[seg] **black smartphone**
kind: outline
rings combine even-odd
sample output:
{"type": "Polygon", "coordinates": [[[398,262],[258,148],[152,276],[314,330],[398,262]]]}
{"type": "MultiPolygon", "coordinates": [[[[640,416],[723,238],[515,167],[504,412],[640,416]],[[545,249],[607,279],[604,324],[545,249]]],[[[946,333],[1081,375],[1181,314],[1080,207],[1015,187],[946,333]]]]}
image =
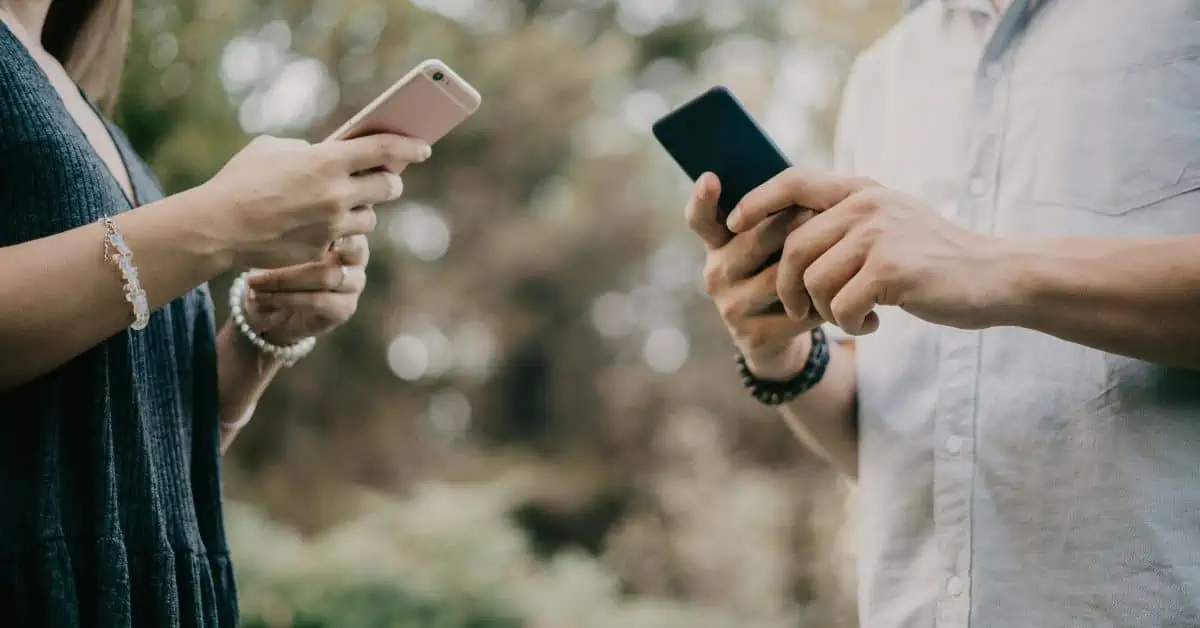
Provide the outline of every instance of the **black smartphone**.
{"type": "Polygon", "coordinates": [[[748,193],[791,166],[790,161],[755,121],[738,99],[725,86],[716,86],[677,108],[660,119],[653,125],[653,135],[693,181],[706,172],[712,172],[720,178],[721,190],[718,206],[722,219],[748,193]]]}

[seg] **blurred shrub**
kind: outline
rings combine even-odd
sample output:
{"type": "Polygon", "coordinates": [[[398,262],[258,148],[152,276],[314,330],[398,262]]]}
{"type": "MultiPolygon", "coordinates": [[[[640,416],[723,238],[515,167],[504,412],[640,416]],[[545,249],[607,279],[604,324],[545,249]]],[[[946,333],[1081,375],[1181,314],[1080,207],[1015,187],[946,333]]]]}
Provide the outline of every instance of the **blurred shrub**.
{"type": "Polygon", "coordinates": [[[264,614],[247,617],[243,624],[248,628],[272,628],[281,624],[298,628],[380,628],[398,626],[417,628],[518,628],[525,625],[511,614],[469,601],[450,599],[431,599],[414,596],[393,583],[314,582],[292,583],[277,588],[278,599],[283,600],[283,607],[274,610],[275,620],[264,614]]]}
{"type": "Polygon", "coordinates": [[[563,551],[544,561],[535,556],[521,531],[508,516],[535,487],[536,472],[511,472],[493,481],[459,486],[431,483],[420,485],[410,498],[403,500],[366,495],[358,499],[362,515],[318,535],[305,538],[242,504],[230,504],[227,524],[237,561],[244,625],[348,628],[394,626],[461,628],[553,627],[594,628],[713,628],[747,624],[760,628],[810,626],[797,611],[768,619],[755,612],[738,613],[699,601],[678,601],[659,596],[623,594],[619,577],[598,558],[579,552],[563,551]]]}

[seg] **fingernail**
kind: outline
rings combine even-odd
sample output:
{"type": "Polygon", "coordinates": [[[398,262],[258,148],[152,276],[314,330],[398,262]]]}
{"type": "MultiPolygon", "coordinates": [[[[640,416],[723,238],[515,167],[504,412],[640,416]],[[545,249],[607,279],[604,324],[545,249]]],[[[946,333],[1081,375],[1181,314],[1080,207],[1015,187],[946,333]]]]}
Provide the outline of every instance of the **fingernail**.
{"type": "Polygon", "coordinates": [[[404,189],[403,179],[398,175],[393,173],[386,173],[389,185],[389,200],[394,200],[400,198],[404,189]]]}
{"type": "Polygon", "coordinates": [[[258,280],[267,275],[267,270],[250,270],[247,274],[247,280],[252,281],[258,280]]]}
{"type": "Polygon", "coordinates": [[[728,216],[726,220],[726,226],[731,231],[736,231],[740,220],[740,216],[741,212],[739,207],[735,207],[728,216]]]}
{"type": "Polygon", "coordinates": [[[426,161],[431,157],[432,153],[432,147],[426,144],[422,146],[419,152],[420,157],[420,161],[426,161]]]}

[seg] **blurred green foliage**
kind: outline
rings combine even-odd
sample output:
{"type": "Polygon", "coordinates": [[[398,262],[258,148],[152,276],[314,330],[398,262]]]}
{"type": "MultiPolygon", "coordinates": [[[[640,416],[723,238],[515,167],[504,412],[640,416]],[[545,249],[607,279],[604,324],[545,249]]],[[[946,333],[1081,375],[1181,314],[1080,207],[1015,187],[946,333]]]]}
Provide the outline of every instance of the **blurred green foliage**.
{"type": "MultiPolygon", "coordinates": [[[[296,628],[387,628],[399,626],[415,628],[519,628],[525,624],[511,614],[463,600],[419,598],[405,592],[393,583],[370,583],[322,582],[321,581],[280,588],[278,599],[290,608],[288,623],[296,628]]],[[[252,615],[242,622],[248,628],[271,628],[277,624],[264,616],[252,615]]]]}
{"type": "Polygon", "coordinates": [[[730,84],[801,164],[825,164],[841,82],[852,56],[896,19],[895,0],[487,0],[139,0],[127,73],[116,118],[171,192],[202,184],[257,131],[319,140],[423,58],[442,58],[474,84],[485,97],[480,113],[435,146],[433,160],[405,171],[406,199],[380,212],[366,292],[354,321],[321,341],[314,355],[279,376],[226,461],[231,527],[248,625],[606,626],[853,625],[852,582],[843,531],[845,491],[793,442],[774,415],[747,400],[729,365],[727,336],[696,284],[702,253],[680,219],[687,181],[649,140],[648,120],[714,82],[730,84]],[[470,519],[460,530],[445,522],[405,534],[430,494],[441,495],[438,508],[470,519]],[[515,469],[537,470],[496,499],[494,481],[515,469]],[[362,486],[387,497],[365,506],[355,495],[362,486]]]}
{"type": "MultiPolygon", "coordinates": [[[[496,478],[467,485],[426,484],[405,500],[363,493],[354,497],[361,515],[314,536],[304,537],[240,504],[231,509],[229,523],[234,553],[238,557],[243,613],[249,626],[336,626],[348,628],[395,626],[440,628],[569,626],[580,628],[726,628],[748,618],[704,600],[682,601],[654,595],[624,596],[617,573],[583,552],[563,552],[544,562],[531,553],[527,536],[506,515],[538,481],[535,469],[516,469],[496,478]]],[[[756,628],[786,628],[813,616],[794,611],[777,617],[755,616],[756,628]]]]}

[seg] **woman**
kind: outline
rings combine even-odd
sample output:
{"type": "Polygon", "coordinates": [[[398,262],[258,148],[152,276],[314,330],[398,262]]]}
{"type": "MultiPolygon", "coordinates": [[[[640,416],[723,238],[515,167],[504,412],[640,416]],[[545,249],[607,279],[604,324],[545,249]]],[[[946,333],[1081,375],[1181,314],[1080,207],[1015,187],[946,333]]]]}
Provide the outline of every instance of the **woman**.
{"type": "Polygon", "coordinates": [[[320,145],[270,139],[254,140],[207,184],[165,199],[148,168],[89,102],[112,98],[119,76],[133,0],[0,0],[0,334],[0,606],[7,626],[236,626],[236,593],[222,526],[219,459],[279,367],[304,356],[318,335],[345,321],[356,308],[368,255],[365,236],[376,224],[371,204],[395,199],[401,190],[396,172],[429,156],[429,146],[390,135],[320,145]],[[206,281],[232,268],[270,268],[248,279],[250,289],[234,294],[236,321],[216,333],[206,281]]]}

